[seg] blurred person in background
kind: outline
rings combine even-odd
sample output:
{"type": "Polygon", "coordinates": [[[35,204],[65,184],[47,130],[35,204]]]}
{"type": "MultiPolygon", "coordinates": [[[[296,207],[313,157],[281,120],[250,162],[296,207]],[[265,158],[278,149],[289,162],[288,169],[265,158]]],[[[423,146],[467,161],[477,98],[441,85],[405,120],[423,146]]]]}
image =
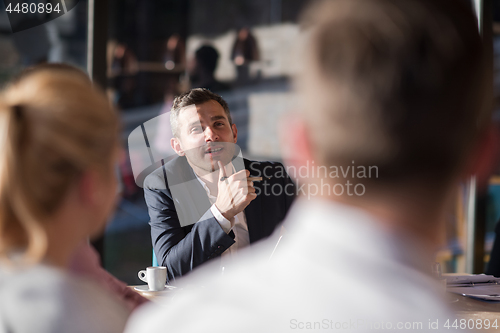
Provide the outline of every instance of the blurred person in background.
{"type": "Polygon", "coordinates": [[[89,238],[100,234],[115,206],[117,186],[115,167],[119,154],[119,135],[118,116],[103,93],[90,85],[88,79],[65,70],[41,69],[27,72],[7,87],[0,96],[0,142],[2,155],[0,166],[0,254],[2,258],[0,265],[0,332],[121,332],[130,310],[114,295],[89,279],[77,276],[69,271],[78,249],[89,238]]]}
{"type": "Polygon", "coordinates": [[[126,45],[122,43],[118,43],[114,48],[112,52],[111,72],[115,75],[120,74],[135,74],[138,70],[137,59],[131,48],[126,45]]]}
{"type": "Polygon", "coordinates": [[[180,70],[184,70],[185,66],[185,57],[186,59],[185,50],[185,45],[183,40],[178,33],[173,33],[168,39],[165,45],[165,49],[162,58],[164,64],[166,69],[173,70],[176,66],[180,70]]]}
{"type": "Polygon", "coordinates": [[[219,81],[215,78],[215,73],[220,55],[218,51],[211,45],[203,45],[196,50],[194,60],[193,58],[188,69],[188,72],[192,88],[206,88],[213,92],[227,91],[231,88],[227,85],[219,81]]]}
{"type": "Polygon", "coordinates": [[[249,66],[251,62],[260,60],[258,44],[255,37],[247,27],[242,27],[244,28],[239,29],[237,33],[236,39],[233,46],[231,58],[236,66],[237,72],[237,80],[239,84],[243,84],[247,83],[250,79],[249,72],[249,66]]]}
{"type": "Polygon", "coordinates": [[[168,322],[168,329],[177,332],[275,332],[309,329],[369,331],[376,330],[447,331],[443,325],[454,315],[445,307],[443,286],[430,276],[446,215],[461,179],[488,155],[491,93],[476,19],[471,9],[458,0],[334,0],[317,3],[303,17],[306,37],[303,74],[296,81],[304,100],[297,115],[289,117],[285,125],[284,153],[286,164],[309,170],[300,175],[299,188],[304,185],[305,193],[294,204],[284,224],[288,231],[270,261],[269,250],[275,244],[261,243],[260,255],[250,254],[221,280],[209,279],[200,271],[184,280],[184,286],[202,282],[207,288],[185,292],[166,308],[139,310],[129,323],[127,333],[162,331],[163,322],[168,322]],[[340,168],[348,171],[343,174],[335,173],[340,168]]]}
{"type": "Polygon", "coordinates": [[[112,78],[112,85],[115,89],[113,99],[115,104],[121,109],[125,109],[136,106],[137,102],[136,90],[137,86],[137,75],[139,67],[137,58],[132,49],[124,43],[117,43],[114,47],[110,46],[112,54],[110,65],[110,75],[112,78]]]}

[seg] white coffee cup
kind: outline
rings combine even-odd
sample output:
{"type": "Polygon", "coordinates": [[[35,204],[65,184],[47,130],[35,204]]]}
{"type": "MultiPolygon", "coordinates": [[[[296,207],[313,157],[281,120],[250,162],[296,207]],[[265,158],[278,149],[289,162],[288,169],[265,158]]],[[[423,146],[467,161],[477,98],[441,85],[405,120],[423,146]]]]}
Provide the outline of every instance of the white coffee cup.
{"type": "Polygon", "coordinates": [[[154,291],[160,291],[165,289],[166,280],[167,272],[166,267],[159,266],[157,267],[147,267],[146,270],[142,270],[138,272],[138,277],[143,281],[148,283],[149,290],[154,291]]]}

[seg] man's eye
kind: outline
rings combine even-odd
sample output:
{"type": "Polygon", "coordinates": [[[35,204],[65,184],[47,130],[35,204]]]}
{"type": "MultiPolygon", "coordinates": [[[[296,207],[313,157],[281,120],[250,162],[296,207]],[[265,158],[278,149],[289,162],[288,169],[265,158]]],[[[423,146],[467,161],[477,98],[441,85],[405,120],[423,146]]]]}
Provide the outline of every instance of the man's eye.
{"type": "Polygon", "coordinates": [[[218,122],[214,125],[218,126],[222,126],[225,124],[221,122],[218,122]]]}
{"type": "Polygon", "coordinates": [[[194,127],[189,131],[192,133],[197,133],[201,131],[201,127],[194,127]]]}

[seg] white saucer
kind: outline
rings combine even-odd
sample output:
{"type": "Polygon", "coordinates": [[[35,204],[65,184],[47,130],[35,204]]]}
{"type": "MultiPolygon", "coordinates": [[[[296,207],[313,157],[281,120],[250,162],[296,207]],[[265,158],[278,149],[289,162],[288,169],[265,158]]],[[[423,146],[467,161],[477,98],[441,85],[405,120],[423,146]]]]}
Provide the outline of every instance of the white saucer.
{"type": "Polygon", "coordinates": [[[150,290],[148,285],[143,285],[139,286],[135,286],[134,289],[137,291],[144,292],[157,293],[161,293],[168,292],[174,289],[175,289],[175,287],[166,285],[164,290],[158,291],[150,290]]]}

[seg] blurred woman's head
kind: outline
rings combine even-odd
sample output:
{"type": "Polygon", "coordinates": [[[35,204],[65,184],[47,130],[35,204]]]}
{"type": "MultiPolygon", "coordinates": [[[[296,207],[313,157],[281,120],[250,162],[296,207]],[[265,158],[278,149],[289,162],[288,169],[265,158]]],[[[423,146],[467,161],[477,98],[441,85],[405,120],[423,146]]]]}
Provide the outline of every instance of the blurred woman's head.
{"type": "Polygon", "coordinates": [[[66,241],[76,242],[101,231],[114,205],[116,189],[114,165],[118,150],[118,116],[103,93],[91,85],[87,77],[76,69],[46,66],[25,72],[2,92],[0,100],[0,256],[15,251],[23,251],[27,260],[37,261],[45,257],[54,239],[60,239],[61,245],[66,241]]]}

